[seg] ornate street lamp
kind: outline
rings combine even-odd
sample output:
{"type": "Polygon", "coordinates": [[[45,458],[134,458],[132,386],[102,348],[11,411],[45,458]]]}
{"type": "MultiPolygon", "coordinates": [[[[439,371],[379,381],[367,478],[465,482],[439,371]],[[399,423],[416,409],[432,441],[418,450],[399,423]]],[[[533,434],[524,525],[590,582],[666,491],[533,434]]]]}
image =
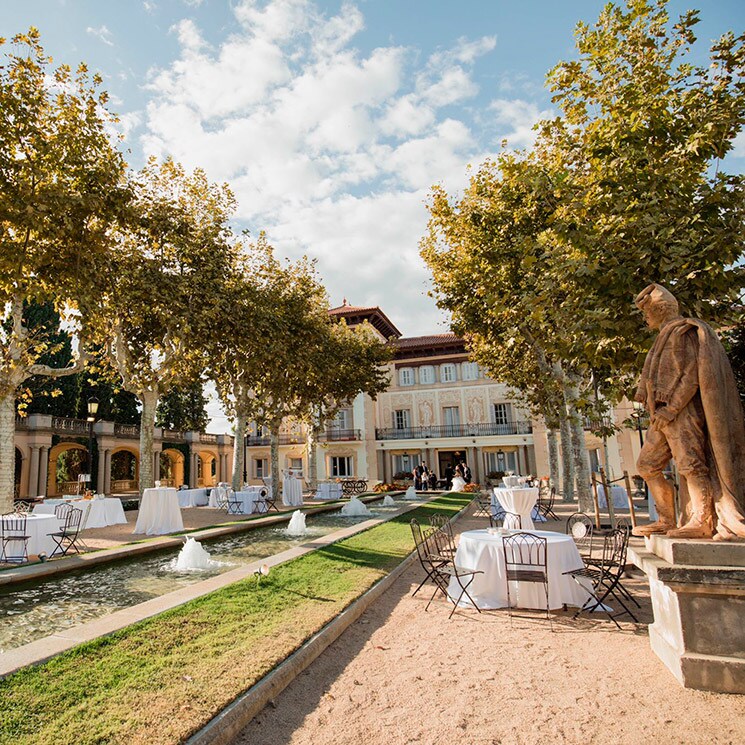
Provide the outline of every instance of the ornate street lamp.
{"type": "Polygon", "coordinates": [[[95,421],[99,406],[99,401],[97,397],[91,396],[87,402],[87,410],[88,414],[87,421],[89,425],[88,460],[87,468],[88,472],[88,478],[89,488],[92,488],[92,469],[93,461],[92,457],[93,439],[93,424],[95,421]]]}

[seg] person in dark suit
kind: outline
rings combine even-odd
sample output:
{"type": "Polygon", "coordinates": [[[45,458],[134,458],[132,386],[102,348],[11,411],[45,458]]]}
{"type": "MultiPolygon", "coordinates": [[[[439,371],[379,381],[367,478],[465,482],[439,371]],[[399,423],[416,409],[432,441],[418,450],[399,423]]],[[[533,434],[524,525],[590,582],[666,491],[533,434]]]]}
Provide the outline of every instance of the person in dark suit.
{"type": "Polygon", "coordinates": [[[454,471],[452,464],[448,463],[445,469],[444,474],[446,482],[446,489],[449,490],[452,488],[452,483],[454,471]]]}
{"type": "Polygon", "coordinates": [[[471,470],[468,466],[465,461],[461,461],[461,468],[463,475],[464,480],[466,484],[471,483],[472,477],[471,470]]]}

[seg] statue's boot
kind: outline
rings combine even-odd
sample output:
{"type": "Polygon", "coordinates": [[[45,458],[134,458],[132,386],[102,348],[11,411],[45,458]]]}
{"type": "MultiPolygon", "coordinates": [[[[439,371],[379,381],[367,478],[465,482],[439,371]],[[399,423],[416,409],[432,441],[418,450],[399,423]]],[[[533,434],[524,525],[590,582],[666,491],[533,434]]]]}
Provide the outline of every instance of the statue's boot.
{"type": "Polygon", "coordinates": [[[683,526],[669,530],[666,536],[676,538],[711,538],[714,534],[714,516],[713,503],[708,485],[704,480],[688,478],[688,487],[691,500],[691,517],[683,526]]]}
{"type": "Polygon", "coordinates": [[[662,476],[657,479],[648,479],[647,482],[658,513],[658,520],[652,523],[635,527],[632,531],[632,535],[644,537],[655,534],[664,534],[675,528],[674,509],[674,492],[672,487],[662,476]]]}

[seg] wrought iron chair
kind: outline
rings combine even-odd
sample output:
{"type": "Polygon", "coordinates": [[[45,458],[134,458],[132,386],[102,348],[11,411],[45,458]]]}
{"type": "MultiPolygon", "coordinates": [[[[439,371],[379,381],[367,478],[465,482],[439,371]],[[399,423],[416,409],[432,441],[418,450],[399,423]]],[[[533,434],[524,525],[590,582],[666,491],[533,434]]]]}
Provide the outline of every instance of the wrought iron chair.
{"type": "Polygon", "coordinates": [[[454,536],[452,530],[452,526],[449,520],[445,515],[437,514],[429,516],[430,526],[438,532],[438,538],[440,533],[445,534],[438,540],[437,536],[435,539],[443,556],[454,557],[456,549],[454,536]]]}
{"type": "Polygon", "coordinates": [[[563,573],[570,576],[591,594],[583,606],[575,614],[575,618],[584,611],[592,612],[600,607],[620,630],[617,617],[627,614],[637,623],[636,618],[624,601],[630,599],[637,604],[620,582],[625,567],[628,532],[625,528],[615,528],[605,533],[602,556],[598,562],[590,562],[583,568],[563,573]],[[608,608],[603,602],[611,597],[624,609],[616,613],[611,613],[612,608],[608,608]],[[592,584],[592,589],[588,590],[586,583],[581,581],[588,578],[592,584]]]}
{"type": "Polygon", "coordinates": [[[28,541],[30,537],[27,532],[26,513],[10,513],[0,516],[0,538],[2,542],[0,554],[0,561],[7,563],[23,563],[28,561],[28,541]]]}
{"type": "Polygon", "coordinates": [[[589,561],[592,555],[593,539],[593,529],[594,527],[592,519],[585,513],[578,512],[573,514],[567,519],[566,526],[566,534],[571,535],[579,551],[580,555],[585,562],[589,561]]]}
{"type": "MultiPolygon", "coordinates": [[[[465,596],[471,604],[480,613],[482,613],[467,590],[477,574],[482,574],[482,570],[474,570],[458,566],[454,561],[455,548],[452,538],[452,533],[446,530],[435,528],[425,533],[421,533],[420,560],[427,573],[427,578],[432,580],[435,585],[435,589],[425,608],[427,611],[438,592],[442,592],[448,601],[454,604],[449,616],[450,619],[465,596]],[[451,580],[455,581],[460,590],[457,598],[453,598],[449,591],[451,580]]],[[[412,532],[415,524],[418,529],[416,520],[412,519],[412,532]]]]}
{"type": "Polygon", "coordinates": [[[270,484],[267,488],[267,492],[264,498],[264,502],[266,503],[266,513],[273,509],[277,512],[281,512],[277,506],[277,499],[274,495],[270,484]]]}
{"type": "Polygon", "coordinates": [[[237,497],[235,492],[232,487],[225,488],[226,498],[226,506],[227,514],[243,514],[243,501],[237,497]]]}
{"type": "Polygon", "coordinates": [[[76,508],[72,508],[67,514],[61,531],[46,534],[52,538],[56,545],[48,558],[51,558],[59,554],[65,557],[71,549],[75,549],[75,553],[80,553],[80,548],[78,544],[80,540],[79,532],[80,533],[83,515],[83,510],[76,508]]]}
{"type": "Polygon", "coordinates": [[[546,614],[553,632],[552,620],[550,614],[547,566],[547,538],[528,533],[517,533],[513,535],[505,536],[502,541],[504,554],[508,607],[509,615],[512,620],[512,606],[510,586],[510,582],[522,582],[542,584],[544,588],[546,600],[546,614]]]}
{"type": "Polygon", "coordinates": [[[509,530],[522,530],[521,517],[519,514],[507,512],[500,506],[501,511],[496,516],[492,518],[491,523],[492,527],[508,529],[509,530]]]}
{"type": "Polygon", "coordinates": [[[435,574],[435,569],[438,564],[446,564],[452,561],[452,557],[444,556],[428,553],[432,547],[425,541],[426,533],[422,531],[420,524],[415,518],[411,518],[410,525],[418,558],[422,567],[426,573],[425,577],[412,594],[413,597],[430,579],[436,583],[435,574]]]}
{"type": "Polygon", "coordinates": [[[475,506],[474,517],[491,517],[491,496],[487,493],[482,492],[475,497],[473,501],[475,506]]]}
{"type": "Polygon", "coordinates": [[[14,502],[14,513],[19,514],[30,514],[33,509],[33,503],[23,500],[19,500],[14,502]]]}
{"type": "Polygon", "coordinates": [[[556,497],[556,489],[553,485],[549,488],[547,485],[544,487],[539,487],[539,494],[536,506],[539,512],[544,518],[548,519],[549,517],[554,520],[560,520],[553,509],[556,497]]]}
{"type": "Polygon", "coordinates": [[[54,513],[57,518],[61,520],[65,520],[70,511],[75,508],[69,502],[63,502],[55,506],[54,513]]]}
{"type": "Polygon", "coordinates": [[[223,485],[218,485],[216,488],[216,500],[218,509],[228,511],[228,500],[227,487],[223,485]]]}

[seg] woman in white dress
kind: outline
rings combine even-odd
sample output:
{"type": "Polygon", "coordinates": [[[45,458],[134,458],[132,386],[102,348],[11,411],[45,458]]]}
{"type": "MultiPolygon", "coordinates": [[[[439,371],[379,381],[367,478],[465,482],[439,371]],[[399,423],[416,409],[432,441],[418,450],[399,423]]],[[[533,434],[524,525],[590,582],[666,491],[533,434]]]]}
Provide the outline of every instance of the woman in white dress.
{"type": "Polygon", "coordinates": [[[455,469],[455,473],[453,478],[451,491],[456,492],[462,492],[466,485],[463,472],[461,466],[457,465],[455,469]]]}

